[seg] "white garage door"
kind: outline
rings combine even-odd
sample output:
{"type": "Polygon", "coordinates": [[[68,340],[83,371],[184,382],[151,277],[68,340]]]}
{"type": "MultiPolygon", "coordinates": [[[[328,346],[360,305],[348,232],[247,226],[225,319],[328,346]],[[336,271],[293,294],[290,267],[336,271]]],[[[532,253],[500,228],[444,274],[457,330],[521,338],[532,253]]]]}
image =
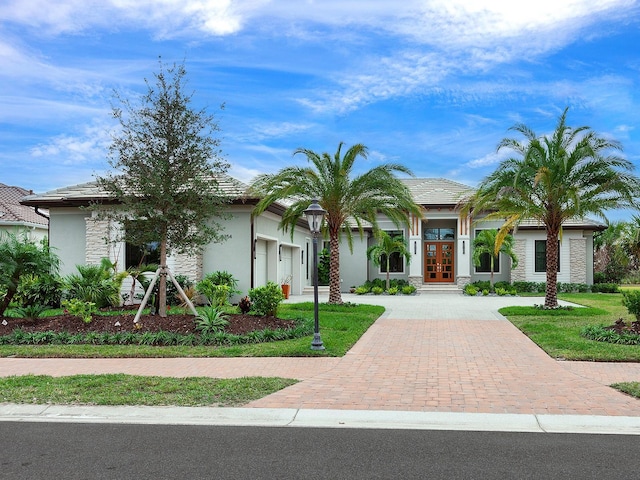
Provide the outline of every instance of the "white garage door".
{"type": "Polygon", "coordinates": [[[256,242],[256,269],[255,286],[262,286],[267,284],[268,276],[267,248],[267,241],[258,239],[256,242]]]}

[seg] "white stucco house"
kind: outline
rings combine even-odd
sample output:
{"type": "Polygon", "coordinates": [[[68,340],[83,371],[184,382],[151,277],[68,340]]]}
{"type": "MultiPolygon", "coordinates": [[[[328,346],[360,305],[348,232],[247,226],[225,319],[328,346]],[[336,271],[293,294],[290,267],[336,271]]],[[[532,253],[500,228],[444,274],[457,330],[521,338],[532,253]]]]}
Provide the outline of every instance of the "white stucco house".
{"type": "MultiPolygon", "coordinates": [[[[292,233],[277,228],[285,206],[276,204],[259,216],[252,219],[251,212],[258,199],[247,195],[248,185],[226,176],[220,179],[221,186],[234,200],[227,208],[232,217],[222,223],[229,239],[222,243],[210,244],[197,256],[172,255],[167,263],[174,274],[184,274],[196,281],[215,270],[226,270],[239,280],[238,288],[244,292],[271,281],[281,283],[283,279],[290,278],[292,295],[299,294],[312,283],[312,239],[305,220],[301,220],[292,233]]],[[[461,216],[458,205],[461,197],[472,191],[471,187],[442,178],[412,178],[404,180],[416,201],[423,209],[423,218],[412,217],[410,226],[397,226],[383,218],[379,219],[381,228],[402,235],[407,239],[412,257],[408,263],[401,258],[392,259],[390,276],[407,280],[418,287],[427,285],[462,286],[472,281],[490,279],[486,264],[476,268],[472,263],[471,246],[477,230],[500,227],[500,222],[471,221],[461,216]]],[[[77,264],[98,263],[102,257],[108,257],[124,270],[136,259],[135,251],[128,244],[113,242],[117,227],[95,218],[95,214],[85,208],[91,202],[108,200],[93,181],[38,194],[29,195],[22,199],[22,205],[48,210],[50,218],[50,243],[60,257],[62,274],[73,273],[77,264]]],[[[606,227],[589,219],[565,223],[560,250],[559,282],[593,284],[593,233],[606,227]]],[[[501,257],[494,280],[527,281],[545,282],[545,257],[546,245],[544,228],[534,223],[527,223],[520,226],[514,236],[519,265],[512,271],[509,257],[501,257]]],[[[366,231],[362,241],[355,235],[353,253],[349,252],[346,242],[341,244],[341,279],[343,292],[369,279],[386,277],[385,267],[376,266],[366,258],[366,249],[375,242],[371,231],[366,231]]]]}

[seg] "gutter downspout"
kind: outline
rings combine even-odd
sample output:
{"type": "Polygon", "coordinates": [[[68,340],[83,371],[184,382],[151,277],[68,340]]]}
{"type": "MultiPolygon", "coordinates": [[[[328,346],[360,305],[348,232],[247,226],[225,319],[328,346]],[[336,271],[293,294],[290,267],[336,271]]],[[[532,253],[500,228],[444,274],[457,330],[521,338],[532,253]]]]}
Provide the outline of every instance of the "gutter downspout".
{"type": "Polygon", "coordinates": [[[41,207],[35,206],[34,209],[35,213],[40,216],[46,219],[47,221],[47,241],[50,242],[50,216],[45,214],[38,209],[41,207]]]}

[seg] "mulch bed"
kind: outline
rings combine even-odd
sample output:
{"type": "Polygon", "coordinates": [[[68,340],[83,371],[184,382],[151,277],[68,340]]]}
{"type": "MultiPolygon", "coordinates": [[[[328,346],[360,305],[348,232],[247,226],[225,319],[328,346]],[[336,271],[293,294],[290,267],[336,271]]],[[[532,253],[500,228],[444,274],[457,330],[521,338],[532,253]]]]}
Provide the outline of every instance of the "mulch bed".
{"type": "MultiPolygon", "coordinates": [[[[93,331],[114,333],[121,332],[136,332],[143,333],[147,331],[153,332],[163,330],[182,334],[197,333],[195,318],[192,314],[170,314],[165,318],[155,315],[142,315],[137,327],[133,322],[136,311],[113,315],[94,315],[91,323],[85,323],[79,318],[68,314],[34,319],[0,317],[0,335],[9,335],[15,328],[20,328],[26,332],[34,332],[53,331],[58,332],[65,331],[73,334],[93,331]],[[3,319],[8,325],[3,325],[3,319]]],[[[257,316],[245,314],[227,314],[229,325],[223,330],[229,333],[239,335],[254,331],[260,331],[268,328],[274,330],[278,328],[287,329],[294,328],[296,323],[292,320],[286,320],[271,316],[257,316]]]]}
{"type": "Polygon", "coordinates": [[[624,320],[621,318],[615,322],[615,324],[604,328],[608,330],[612,330],[619,334],[626,333],[630,333],[640,335],[640,321],[634,321],[627,325],[624,320]]]}

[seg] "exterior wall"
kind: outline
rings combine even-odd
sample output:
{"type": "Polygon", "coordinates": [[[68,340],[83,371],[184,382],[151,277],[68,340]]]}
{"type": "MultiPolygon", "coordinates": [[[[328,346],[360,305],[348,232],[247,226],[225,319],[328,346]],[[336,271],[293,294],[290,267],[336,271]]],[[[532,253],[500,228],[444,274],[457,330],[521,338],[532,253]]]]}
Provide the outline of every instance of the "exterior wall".
{"type": "Polygon", "coordinates": [[[48,231],[46,226],[38,225],[34,225],[22,223],[15,223],[0,222],[0,232],[9,232],[13,234],[19,235],[23,232],[27,232],[27,237],[37,243],[48,236],[48,231]]]}
{"type": "MultiPolygon", "coordinates": [[[[353,232],[353,252],[350,251],[346,237],[343,235],[340,241],[340,262],[341,292],[348,292],[351,286],[359,286],[369,279],[368,268],[369,263],[366,256],[366,251],[368,247],[370,239],[370,232],[365,232],[363,238],[360,237],[358,232],[353,232]]],[[[310,271],[310,284],[312,280],[310,271]]]]}
{"type": "MultiPolygon", "coordinates": [[[[511,269],[511,260],[509,256],[501,253],[499,260],[499,271],[494,273],[493,281],[495,282],[504,281],[511,282],[515,271],[511,269]]],[[[498,221],[480,221],[472,224],[470,232],[471,236],[470,240],[471,244],[475,238],[477,230],[498,229],[502,226],[502,222],[498,221]]],[[[490,281],[491,273],[477,272],[471,256],[470,255],[469,261],[471,272],[471,281],[490,281]]],[[[519,262],[525,263],[526,249],[521,252],[515,251],[519,262]]]]}
{"type": "Polygon", "coordinates": [[[99,264],[102,258],[108,258],[113,262],[124,268],[124,261],[120,262],[116,250],[112,252],[112,237],[111,233],[110,222],[105,220],[98,220],[91,216],[86,218],[85,237],[85,264],[99,264]]]}
{"type": "MultiPolygon", "coordinates": [[[[557,278],[558,282],[569,283],[593,283],[592,268],[592,240],[587,240],[590,234],[585,238],[582,230],[565,230],[560,245],[560,268],[557,278]],[[589,265],[591,265],[590,275],[586,272],[589,265]],[[590,249],[586,248],[590,245],[590,249]]],[[[526,264],[518,267],[516,275],[512,275],[512,281],[521,280],[524,273],[524,281],[541,282],[546,282],[546,272],[535,272],[535,240],[546,240],[546,233],[542,230],[518,230],[515,236],[518,244],[518,248],[523,250],[524,254],[521,258],[526,258],[526,264]]]]}
{"type": "MultiPolygon", "coordinates": [[[[381,266],[375,265],[373,261],[368,261],[366,255],[366,251],[369,247],[377,244],[377,240],[372,234],[368,234],[366,241],[366,245],[362,252],[362,257],[368,265],[367,279],[372,280],[376,278],[386,280],[386,272],[381,271],[381,266]]],[[[412,255],[409,262],[403,258],[403,272],[389,272],[389,280],[408,280],[410,275],[410,266],[415,260],[417,255],[413,255],[413,250],[409,241],[409,248],[412,255]]],[[[388,231],[401,231],[406,240],[411,240],[411,235],[406,225],[399,227],[388,219],[384,218],[379,220],[379,226],[381,230],[388,231]]],[[[354,283],[359,286],[362,282],[354,283]]],[[[342,275],[342,266],[341,273],[342,275]]]]}
{"type": "Polygon", "coordinates": [[[532,259],[528,258],[526,254],[527,252],[527,243],[526,239],[522,238],[514,237],[514,252],[517,257],[519,262],[517,267],[511,271],[511,282],[522,281],[526,281],[526,274],[528,266],[531,263],[532,259]]]}
{"type": "Polygon", "coordinates": [[[86,260],[85,256],[86,248],[86,219],[91,213],[75,208],[51,208],[49,213],[50,215],[50,244],[60,259],[60,273],[62,276],[77,272],[76,265],[80,265],[85,264],[86,260]]]}

